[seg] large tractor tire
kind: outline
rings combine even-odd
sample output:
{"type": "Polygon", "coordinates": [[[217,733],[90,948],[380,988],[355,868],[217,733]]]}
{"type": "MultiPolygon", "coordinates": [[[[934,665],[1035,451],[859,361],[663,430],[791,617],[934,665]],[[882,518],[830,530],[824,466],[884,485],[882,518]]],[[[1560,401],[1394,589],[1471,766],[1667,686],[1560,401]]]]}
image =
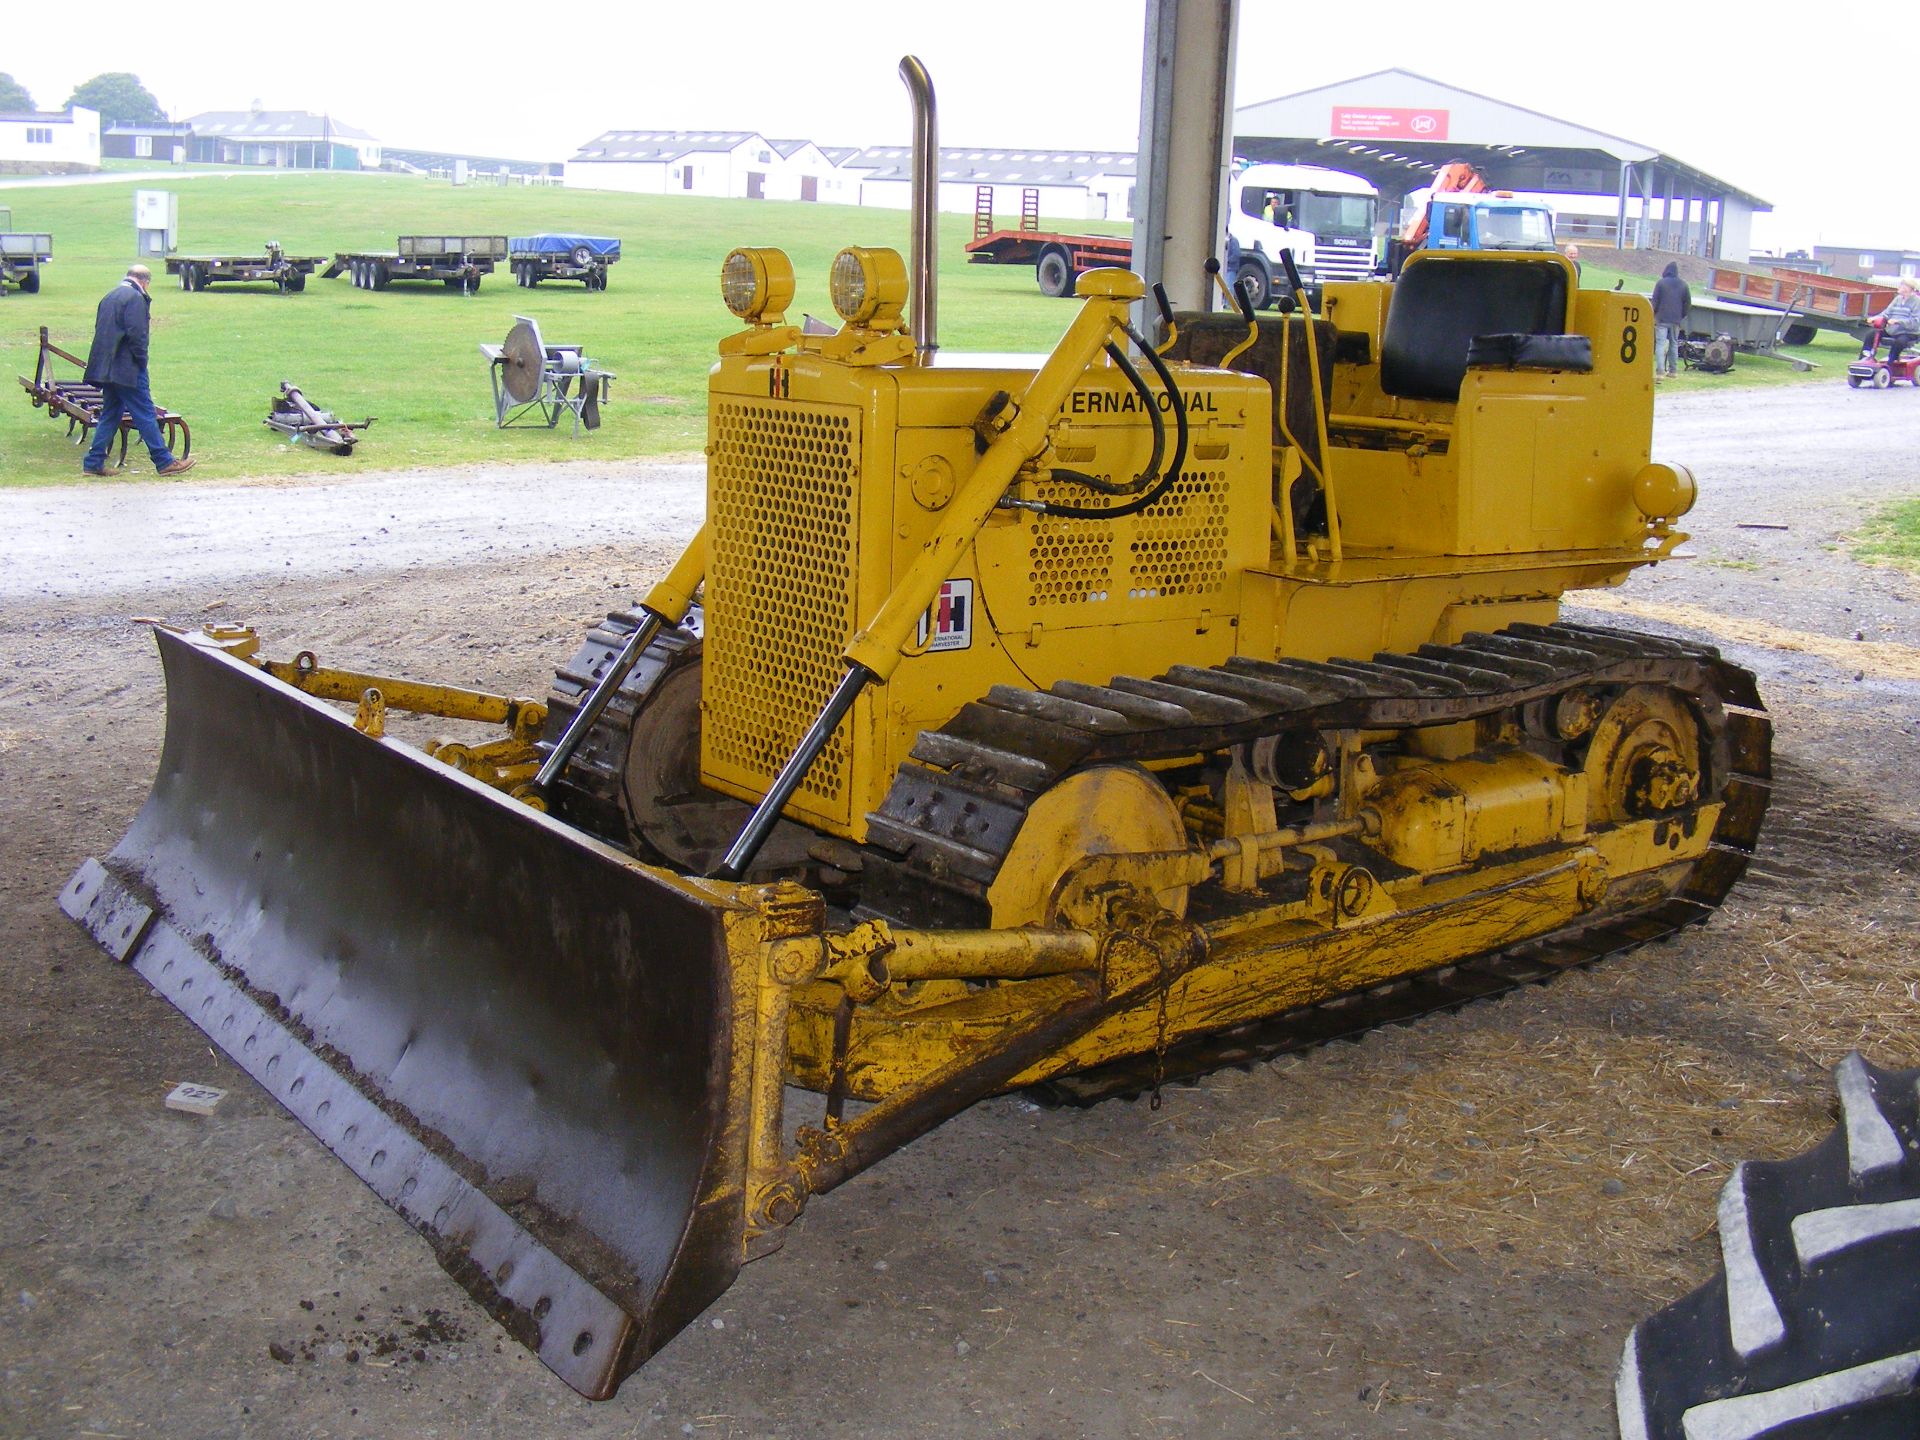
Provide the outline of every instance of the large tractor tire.
{"type": "Polygon", "coordinates": [[[1815,1149],[1791,1161],[1742,1163],[1724,1187],[1717,1209],[1723,1271],[1699,1290],[1636,1327],[1626,1342],[1615,1388],[1621,1440],[1820,1440],[1909,1440],[1920,1433],[1920,1116],[1916,1116],[1918,1071],[1879,1071],[1855,1053],[1835,1069],[1841,1112],[1838,1129],[1815,1149]]]}

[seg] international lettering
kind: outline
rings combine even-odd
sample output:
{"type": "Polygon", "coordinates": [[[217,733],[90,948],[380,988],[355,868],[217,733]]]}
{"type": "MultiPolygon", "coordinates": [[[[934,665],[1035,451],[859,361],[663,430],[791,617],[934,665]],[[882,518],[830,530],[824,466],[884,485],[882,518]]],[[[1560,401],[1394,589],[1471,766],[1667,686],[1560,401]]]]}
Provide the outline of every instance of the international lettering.
{"type": "MultiPolygon", "coordinates": [[[[1145,408],[1137,392],[1100,389],[1072,392],[1063,412],[1069,415],[1136,414],[1143,412],[1145,408]]],[[[1214,392],[1205,390],[1190,390],[1181,394],[1188,414],[1219,414],[1214,392]]],[[[1173,399],[1169,391],[1152,391],[1157,408],[1169,414],[1173,408],[1173,399]]]]}

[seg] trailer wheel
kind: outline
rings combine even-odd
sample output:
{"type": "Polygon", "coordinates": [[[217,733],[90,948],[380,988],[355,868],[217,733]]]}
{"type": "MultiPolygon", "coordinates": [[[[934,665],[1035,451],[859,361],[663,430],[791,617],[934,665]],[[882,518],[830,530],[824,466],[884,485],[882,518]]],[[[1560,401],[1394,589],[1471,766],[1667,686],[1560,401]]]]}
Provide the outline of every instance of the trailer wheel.
{"type": "Polygon", "coordinates": [[[190,274],[190,267],[181,266],[177,273],[180,289],[184,292],[191,291],[190,274]]]}
{"type": "Polygon", "coordinates": [[[1812,343],[1817,334],[1817,328],[1813,324],[1793,323],[1788,325],[1783,337],[1783,343],[1789,346],[1802,346],[1812,343]]]}
{"type": "Polygon", "coordinates": [[[1267,307],[1272,301],[1272,289],[1269,274],[1265,267],[1256,259],[1247,258],[1242,260],[1235,277],[1235,283],[1247,296],[1252,308],[1256,311],[1267,307]]]}
{"type": "Polygon", "coordinates": [[[572,255],[572,260],[575,265],[582,268],[586,268],[592,266],[593,256],[589,246],[581,245],[574,248],[572,255]]]}
{"type": "Polygon", "coordinates": [[[1071,257],[1063,248],[1053,246],[1043,250],[1036,264],[1036,279],[1041,293],[1053,299],[1073,296],[1076,276],[1071,257]]]}
{"type": "Polygon", "coordinates": [[[1635,1327],[1625,1344],[1614,1391],[1620,1431],[1625,1440],[1679,1440],[1683,1436],[1908,1437],[1920,1432],[1920,1141],[1915,1109],[1915,1072],[1878,1071],[1854,1053],[1835,1069],[1841,1116],[1835,1131],[1814,1149],[1792,1160],[1742,1163],[1728,1180],[1717,1207],[1723,1270],[1703,1287],[1635,1327]]]}
{"type": "Polygon", "coordinates": [[[41,287],[41,278],[37,267],[28,270],[19,277],[18,286],[22,293],[33,294],[38,293],[41,287]]]}
{"type": "Polygon", "coordinates": [[[477,293],[481,286],[482,275],[474,274],[466,283],[466,288],[469,293],[477,293]]]}
{"type": "Polygon", "coordinates": [[[305,290],[307,275],[303,272],[294,272],[288,278],[288,289],[293,293],[300,293],[305,290]]]}
{"type": "MultiPolygon", "coordinates": [[[[525,268],[525,283],[528,288],[537,288],[542,278],[539,267],[537,262],[529,262],[525,268]]],[[[475,285],[478,283],[476,278],[475,285]]]]}
{"type": "Polygon", "coordinates": [[[374,290],[383,290],[387,288],[391,278],[388,268],[383,261],[373,261],[370,268],[372,272],[370,277],[374,290]]]}

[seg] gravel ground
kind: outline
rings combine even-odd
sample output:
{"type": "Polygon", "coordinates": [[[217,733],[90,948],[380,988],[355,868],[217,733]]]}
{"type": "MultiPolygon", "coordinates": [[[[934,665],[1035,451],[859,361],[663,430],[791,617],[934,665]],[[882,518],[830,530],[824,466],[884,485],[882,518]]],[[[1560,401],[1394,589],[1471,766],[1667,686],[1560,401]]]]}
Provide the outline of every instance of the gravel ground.
{"type": "Polygon", "coordinates": [[[696,469],[364,475],[337,483],[0,492],[11,563],[0,576],[0,915],[7,929],[0,1044],[0,1436],[434,1436],[1600,1436],[1612,1434],[1611,1371],[1629,1325],[1712,1269],[1712,1191],[1742,1156],[1793,1153],[1829,1125],[1829,1067],[1856,1043],[1882,1064],[1917,1064],[1914,852],[1920,613],[1910,577],[1853,563],[1843,539],[1882,500],[1920,488],[1920,396],[1848,391],[1841,383],[1660,401],[1656,455],[1693,464],[1703,483],[1691,563],[1672,564],[1570,608],[1574,617],[1708,639],[1757,672],[1776,721],[1778,789],[1758,864],[1713,924],[1550,986],[1168,1092],[1165,1102],[1040,1112],[1016,1097],[984,1103],[812,1207],[788,1240],[603,1406],[586,1405],[495,1329],[404,1225],[144,985],[106,960],[55,911],[54,895],[80,859],[109,849],[146,793],[162,731],[159,665],[133,615],[252,622],[277,647],[312,646],[325,658],[538,694],[586,620],[664,567],[698,510],[696,469]],[[161,1097],[181,1079],[232,1091],[208,1119],[165,1111],[161,1097]],[[1634,1115],[1621,1074],[1662,1103],[1634,1115]],[[591,544],[566,519],[578,505],[597,516],[591,544]]]}

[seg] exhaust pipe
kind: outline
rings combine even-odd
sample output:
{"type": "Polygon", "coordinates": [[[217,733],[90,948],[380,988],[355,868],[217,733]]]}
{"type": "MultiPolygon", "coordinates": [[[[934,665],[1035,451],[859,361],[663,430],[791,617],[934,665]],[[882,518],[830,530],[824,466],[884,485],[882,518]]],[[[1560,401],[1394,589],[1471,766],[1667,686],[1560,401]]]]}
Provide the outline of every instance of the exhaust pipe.
{"type": "Polygon", "coordinates": [[[898,70],[910,93],[914,114],[910,252],[911,287],[909,301],[909,320],[919,363],[929,363],[938,348],[936,291],[939,156],[935,99],[931,78],[923,62],[911,54],[902,58],[898,70]]]}

